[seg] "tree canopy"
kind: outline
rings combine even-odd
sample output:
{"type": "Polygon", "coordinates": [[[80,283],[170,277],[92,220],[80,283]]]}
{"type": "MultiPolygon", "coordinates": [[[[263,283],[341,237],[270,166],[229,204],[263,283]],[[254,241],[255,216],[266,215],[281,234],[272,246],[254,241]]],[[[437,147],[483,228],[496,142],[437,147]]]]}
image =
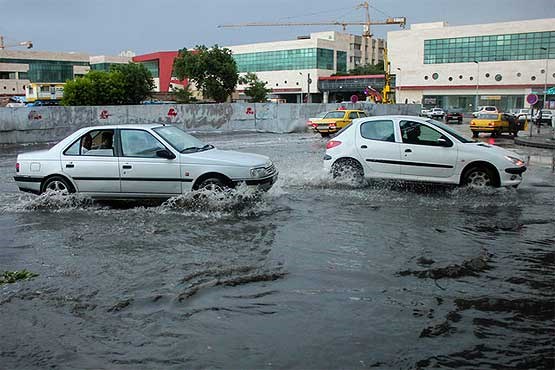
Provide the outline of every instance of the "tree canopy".
{"type": "Polygon", "coordinates": [[[210,49],[203,45],[198,45],[195,49],[190,51],[185,48],[180,50],[178,57],[174,60],[174,72],[177,78],[181,80],[188,78],[196,87],[202,93],[205,98],[212,99],[217,102],[225,102],[234,90],[238,81],[238,71],[236,63],[232,56],[231,50],[215,45],[210,49]]]}
{"type": "Polygon", "coordinates": [[[385,74],[384,65],[384,63],[385,62],[381,61],[376,64],[370,64],[360,65],[352,69],[347,73],[337,73],[334,75],[364,75],[385,74]]]}
{"type": "Polygon", "coordinates": [[[149,97],[154,86],[150,72],[142,64],[131,63],[127,64],[112,65],[110,72],[102,71],[90,71],[82,77],[67,81],[64,90],[64,96],[62,100],[63,105],[77,106],[138,104],[142,101],[149,97]]]}
{"type": "Polygon", "coordinates": [[[239,83],[247,85],[244,91],[247,96],[251,97],[252,102],[267,102],[267,96],[272,90],[266,87],[266,82],[260,80],[256,74],[250,72],[239,78],[239,83]]]}

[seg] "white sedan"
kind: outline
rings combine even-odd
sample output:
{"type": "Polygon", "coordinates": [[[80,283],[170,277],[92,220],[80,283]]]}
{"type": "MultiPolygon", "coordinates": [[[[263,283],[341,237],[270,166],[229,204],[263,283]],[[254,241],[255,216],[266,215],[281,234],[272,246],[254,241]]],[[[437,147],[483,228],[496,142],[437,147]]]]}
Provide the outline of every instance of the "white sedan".
{"type": "Polygon", "coordinates": [[[410,116],[376,116],[370,118],[358,119],[327,143],[327,148],[324,160],[324,168],[336,177],[349,174],[362,179],[386,179],[480,186],[510,186],[517,187],[522,180],[522,174],[526,169],[524,161],[514,153],[496,146],[470,140],[463,137],[447,125],[434,120],[410,116]]]}
{"type": "Polygon", "coordinates": [[[204,143],[174,126],[156,124],[139,125],[98,126],[81,129],[67,137],[50,149],[17,155],[15,180],[20,190],[39,194],[48,191],[76,192],[97,198],[167,198],[193,190],[205,188],[231,188],[240,183],[268,190],[277,179],[278,172],[268,157],[262,155],[220,150],[204,143]]]}

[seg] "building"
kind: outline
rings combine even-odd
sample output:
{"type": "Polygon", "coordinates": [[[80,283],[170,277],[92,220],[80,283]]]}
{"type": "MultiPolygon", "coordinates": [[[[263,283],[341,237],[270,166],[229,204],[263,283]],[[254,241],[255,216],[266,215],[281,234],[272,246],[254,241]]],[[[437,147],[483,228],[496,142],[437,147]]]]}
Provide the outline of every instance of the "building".
{"type": "MultiPolygon", "coordinates": [[[[293,102],[310,101],[314,102],[329,101],[329,91],[321,90],[320,78],[327,77],[337,73],[346,73],[355,66],[367,64],[376,64],[383,59],[384,41],[379,39],[367,39],[359,36],[332,31],[326,32],[311,33],[309,37],[300,37],[294,40],[227,46],[232,51],[240,73],[253,72],[273,90],[271,98],[293,102]]],[[[237,89],[240,94],[246,87],[239,85],[237,89]]]]}
{"type": "MultiPolygon", "coordinates": [[[[387,44],[392,73],[396,73],[396,93],[398,102],[406,101],[420,103],[428,107],[437,106],[447,109],[459,108],[468,111],[475,110],[477,106],[494,105],[504,110],[527,107],[525,98],[527,94],[536,93],[543,99],[543,92],[555,83],[555,19],[540,19],[523,21],[459,26],[449,26],[444,22],[421,24],[414,24],[407,30],[388,32],[387,44]]],[[[555,109],[555,96],[548,94],[546,106],[555,109]]]]}
{"type": "Polygon", "coordinates": [[[66,81],[85,74],[90,70],[107,70],[112,63],[126,63],[130,61],[130,57],[106,56],[91,56],[87,54],[68,52],[19,51],[9,50],[0,50],[0,97],[21,96],[26,94],[26,90],[32,83],[34,91],[38,87],[50,100],[50,96],[59,96],[60,84],[64,84],[66,81]]]}

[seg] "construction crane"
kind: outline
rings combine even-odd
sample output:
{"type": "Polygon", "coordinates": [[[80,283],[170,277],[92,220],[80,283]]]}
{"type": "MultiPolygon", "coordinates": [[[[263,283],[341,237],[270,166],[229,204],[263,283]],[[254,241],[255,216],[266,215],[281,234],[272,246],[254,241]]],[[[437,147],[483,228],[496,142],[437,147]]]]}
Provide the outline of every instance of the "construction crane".
{"type": "Polygon", "coordinates": [[[347,26],[358,25],[364,26],[362,36],[366,38],[371,38],[372,34],[370,30],[371,25],[389,25],[398,24],[404,28],[406,24],[406,17],[390,17],[383,21],[372,22],[370,19],[369,6],[368,0],[356,6],[356,8],[365,10],[365,22],[337,21],[307,22],[287,22],[283,23],[275,22],[258,22],[234,24],[218,25],[218,28],[254,27],[293,26],[323,26],[330,25],[341,26],[345,32],[347,26]]]}
{"type": "Polygon", "coordinates": [[[0,35],[0,50],[4,50],[9,47],[25,46],[27,49],[31,49],[33,46],[33,45],[32,41],[24,41],[12,44],[5,44],[4,41],[4,36],[0,35]]]}

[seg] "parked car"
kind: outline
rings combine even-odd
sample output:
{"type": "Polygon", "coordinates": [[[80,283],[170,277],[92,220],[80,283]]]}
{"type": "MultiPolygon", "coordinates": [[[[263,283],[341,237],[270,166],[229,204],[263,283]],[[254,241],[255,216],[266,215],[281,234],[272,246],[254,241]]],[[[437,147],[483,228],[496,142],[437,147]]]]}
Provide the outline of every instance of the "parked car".
{"type": "Polygon", "coordinates": [[[323,138],[337,132],[351,123],[355,119],[363,117],[366,117],[366,113],[361,110],[335,110],[327,113],[323,118],[316,120],[312,121],[312,127],[314,131],[320,133],[323,138]]]}
{"type": "Polygon", "coordinates": [[[461,112],[454,111],[450,111],[445,113],[445,122],[447,123],[451,121],[455,121],[459,124],[462,124],[463,120],[463,116],[461,112]]]}
{"type": "Polygon", "coordinates": [[[544,124],[551,125],[551,121],[553,114],[553,110],[546,109],[542,109],[535,113],[534,117],[536,121],[537,124],[544,124]]]}
{"type": "Polygon", "coordinates": [[[497,107],[493,106],[480,106],[477,111],[473,112],[472,115],[475,119],[477,117],[479,113],[500,113],[500,112],[497,107]]]}
{"type": "Polygon", "coordinates": [[[529,114],[530,116],[530,109],[515,109],[513,115],[520,121],[525,121],[530,119],[529,114]]]}
{"type": "Polygon", "coordinates": [[[278,172],[270,159],[262,155],[220,150],[195,138],[174,126],[155,124],[142,125],[102,126],[83,128],[64,139],[50,149],[17,155],[15,181],[20,190],[39,194],[48,191],[74,192],[97,198],[167,198],[193,190],[205,188],[216,189],[232,188],[241,182],[267,191],[277,179],[278,172]]]}
{"type": "Polygon", "coordinates": [[[420,116],[425,117],[427,117],[430,111],[429,109],[421,109],[421,111],[420,116]]]}
{"type": "Polygon", "coordinates": [[[509,133],[514,136],[518,136],[518,131],[523,130],[524,128],[524,122],[520,121],[512,115],[508,114],[488,113],[483,112],[478,114],[477,118],[472,119],[470,123],[470,128],[473,134],[473,137],[478,137],[479,133],[482,132],[490,133],[493,138],[503,133],[509,133]]]}
{"type": "Polygon", "coordinates": [[[443,120],[443,119],[445,115],[445,111],[441,108],[439,108],[435,107],[437,108],[433,108],[428,112],[427,116],[430,118],[434,119],[443,120]]]}
{"type": "Polygon", "coordinates": [[[522,180],[522,174],[526,169],[524,161],[517,154],[499,147],[466,139],[446,124],[433,120],[410,116],[377,116],[358,120],[327,143],[324,164],[325,170],[331,172],[334,178],[350,175],[358,179],[387,179],[465,185],[467,184],[480,187],[518,186],[522,180]]]}

